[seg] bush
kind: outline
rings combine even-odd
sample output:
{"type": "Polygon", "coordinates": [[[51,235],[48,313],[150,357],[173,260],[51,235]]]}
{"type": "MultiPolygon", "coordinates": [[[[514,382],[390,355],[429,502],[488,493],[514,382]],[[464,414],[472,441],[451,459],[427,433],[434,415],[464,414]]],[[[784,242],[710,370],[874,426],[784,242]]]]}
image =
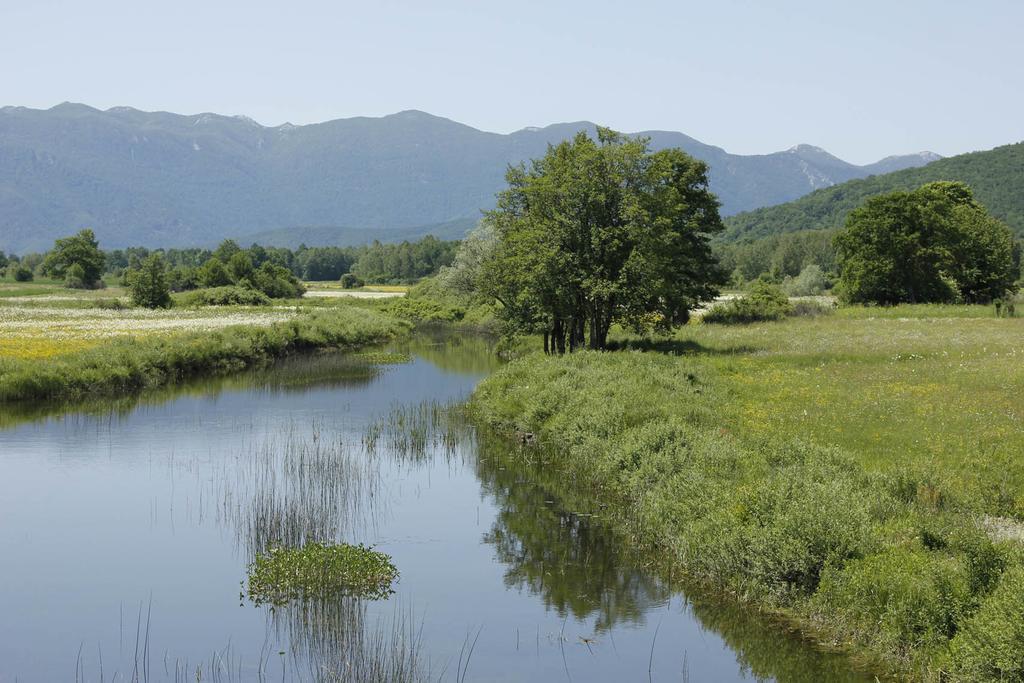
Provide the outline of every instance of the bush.
{"type": "Polygon", "coordinates": [[[1024,588],[1024,567],[1017,567],[1006,572],[993,593],[985,600],[952,641],[951,648],[954,671],[961,680],[972,681],[985,680],[1018,681],[1024,680],[1024,588]]]}
{"type": "Polygon", "coordinates": [[[863,559],[849,562],[844,568],[827,570],[823,573],[820,590],[814,599],[817,605],[846,616],[846,625],[853,636],[891,651],[940,647],[955,634],[958,622],[969,609],[971,601],[969,575],[962,563],[945,553],[898,547],[863,559]]]}
{"type": "Polygon", "coordinates": [[[16,282],[29,282],[33,281],[34,277],[33,271],[29,268],[23,265],[19,265],[14,270],[13,276],[16,282]]]}
{"type": "Polygon", "coordinates": [[[76,262],[66,268],[64,281],[65,287],[73,289],[83,289],[88,288],[85,279],[85,272],[82,266],[76,262]]]}
{"type": "Polygon", "coordinates": [[[120,299],[118,298],[101,298],[93,300],[93,307],[98,309],[111,310],[123,310],[129,307],[120,299]]]}
{"type": "Polygon", "coordinates": [[[269,297],[261,292],[249,288],[236,286],[224,286],[197,290],[185,296],[182,301],[185,305],[194,306],[223,306],[230,305],[253,306],[264,306],[272,303],[269,297]]]}
{"type": "Polygon", "coordinates": [[[791,302],[792,308],[791,316],[796,317],[816,317],[824,315],[829,315],[835,312],[836,308],[835,304],[831,302],[811,299],[800,299],[795,301],[791,302]]]}
{"type": "Polygon", "coordinates": [[[353,273],[346,273],[340,277],[340,284],[343,289],[355,289],[364,286],[365,282],[353,273]]]}
{"type": "Polygon", "coordinates": [[[821,294],[832,285],[820,267],[814,263],[805,267],[797,277],[787,277],[782,284],[782,288],[786,295],[791,297],[814,296],[821,294]]]}
{"type": "Polygon", "coordinates": [[[306,290],[302,284],[288,269],[266,261],[260,268],[254,271],[246,278],[239,281],[240,285],[247,286],[262,293],[271,298],[297,298],[302,296],[306,290]]]}
{"type": "Polygon", "coordinates": [[[704,314],[703,321],[708,323],[723,324],[731,324],[781,320],[793,313],[793,308],[788,299],[779,287],[759,280],[753,284],[747,295],[714,306],[704,314]]]}

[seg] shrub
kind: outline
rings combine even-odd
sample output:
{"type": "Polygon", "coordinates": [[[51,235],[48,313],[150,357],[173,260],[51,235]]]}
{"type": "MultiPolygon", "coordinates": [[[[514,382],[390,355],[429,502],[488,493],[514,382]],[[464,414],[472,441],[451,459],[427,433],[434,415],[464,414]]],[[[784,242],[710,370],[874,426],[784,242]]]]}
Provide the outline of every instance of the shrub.
{"type": "Polygon", "coordinates": [[[296,298],[305,293],[305,288],[288,269],[266,261],[259,269],[252,271],[248,277],[239,281],[240,285],[247,286],[262,293],[271,298],[296,298]]]}
{"type": "Polygon", "coordinates": [[[993,593],[983,602],[978,610],[967,622],[951,643],[953,669],[960,679],[968,681],[987,680],[1016,681],[1024,680],[1024,584],[1024,567],[1017,567],[1006,572],[993,593]]]}
{"type": "Polygon", "coordinates": [[[119,298],[100,298],[93,301],[93,307],[98,309],[113,310],[123,310],[129,307],[119,298]]]}
{"type": "Polygon", "coordinates": [[[463,308],[449,305],[445,303],[430,299],[420,299],[406,296],[393,299],[385,308],[389,313],[399,318],[421,322],[456,322],[464,318],[465,312],[463,308]]]}
{"type": "Polygon", "coordinates": [[[77,263],[73,263],[66,268],[64,280],[65,287],[73,289],[83,289],[88,288],[85,279],[85,272],[82,266],[77,263]]]}
{"type": "Polygon", "coordinates": [[[185,296],[182,300],[185,305],[198,306],[224,306],[228,305],[261,306],[271,304],[270,298],[261,292],[249,288],[236,286],[224,286],[197,290],[185,296]]]}
{"type": "Polygon", "coordinates": [[[905,652],[910,649],[942,646],[956,631],[957,623],[969,609],[971,599],[968,573],[961,563],[945,553],[901,547],[896,547],[866,558],[849,562],[845,567],[826,570],[823,574],[820,589],[814,600],[817,605],[846,616],[848,628],[855,637],[876,644],[887,650],[905,652]]]}
{"type": "Polygon", "coordinates": [[[343,289],[355,289],[364,286],[364,281],[356,275],[352,273],[344,273],[340,279],[340,284],[343,289]]]}
{"type": "Polygon", "coordinates": [[[754,282],[747,295],[714,306],[704,314],[703,321],[708,323],[727,324],[782,320],[793,312],[793,308],[788,299],[779,287],[762,281],[754,282]]]}
{"type": "Polygon", "coordinates": [[[793,297],[821,295],[830,286],[830,282],[820,267],[814,263],[805,267],[797,277],[787,277],[783,283],[782,288],[786,295],[793,297]]]}
{"type": "Polygon", "coordinates": [[[832,314],[836,309],[836,305],[832,302],[810,299],[802,299],[791,302],[792,308],[791,315],[795,317],[815,317],[832,314]]]}
{"type": "Polygon", "coordinates": [[[14,270],[13,276],[16,282],[28,282],[33,281],[34,277],[33,271],[29,268],[23,265],[19,265],[14,270]]]}

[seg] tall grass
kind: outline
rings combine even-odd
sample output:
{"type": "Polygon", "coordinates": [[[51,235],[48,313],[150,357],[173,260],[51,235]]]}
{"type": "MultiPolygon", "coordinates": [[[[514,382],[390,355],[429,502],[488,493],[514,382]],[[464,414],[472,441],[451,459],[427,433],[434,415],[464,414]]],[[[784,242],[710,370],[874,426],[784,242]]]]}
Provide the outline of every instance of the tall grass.
{"type": "MultiPolygon", "coordinates": [[[[757,607],[783,615],[819,639],[877,661],[885,668],[923,679],[974,680],[983,666],[950,645],[973,623],[977,633],[1002,619],[992,600],[1008,601],[997,588],[1007,567],[1024,566],[1024,553],[1015,539],[991,534],[986,519],[994,517],[1011,526],[1022,524],[1021,488],[997,486],[1002,480],[1017,481],[1024,464],[1006,462],[1003,468],[985,467],[993,453],[964,448],[960,440],[938,450],[929,429],[946,432],[915,407],[916,394],[863,382],[873,371],[912,384],[923,378],[937,396],[956,397],[961,388],[947,363],[969,363],[977,370],[974,401],[1009,400],[1006,372],[1020,374],[1019,364],[1006,366],[1006,355],[1024,351],[1016,321],[989,321],[980,329],[953,322],[818,318],[735,328],[695,325],[661,347],[681,356],[634,352],[576,354],[562,359],[531,355],[507,365],[479,386],[470,406],[475,419],[508,433],[531,433],[563,488],[588,493],[626,542],[657,553],[668,571],[677,571],[757,607]],[[906,448],[896,452],[882,443],[869,450],[841,427],[868,423],[906,448]],[[886,418],[873,410],[880,402],[897,411],[886,418]],[[809,417],[823,412],[831,416],[831,425],[809,417]],[[916,356],[910,363],[893,359],[900,354],[916,356]]],[[[974,439],[1021,439],[1021,425],[996,410],[966,414],[974,439]]],[[[997,644],[1001,677],[1024,675],[1024,663],[1010,644],[997,644]]]]}

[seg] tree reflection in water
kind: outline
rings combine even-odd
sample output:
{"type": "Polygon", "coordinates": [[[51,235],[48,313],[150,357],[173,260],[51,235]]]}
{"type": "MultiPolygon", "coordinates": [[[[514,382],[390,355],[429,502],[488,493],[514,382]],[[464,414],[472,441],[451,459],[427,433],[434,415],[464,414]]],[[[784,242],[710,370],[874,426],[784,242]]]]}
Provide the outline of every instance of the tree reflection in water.
{"type": "Polygon", "coordinates": [[[744,674],[759,680],[804,681],[873,681],[871,673],[853,668],[851,661],[840,654],[822,651],[777,620],[751,612],[730,597],[710,594],[678,581],[665,580],[658,575],[659,558],[645,554],[601,523],[601,507],[592,491],[584,491],[561,475],[539,447],[513,443],[506,437],[480,431],[476,471],[484,490],[495,500],[499,513],[483,540],[492,545],[499,560],[506,565],[505,585],[535,594],[562,618],[593,619],[595,633],[605,633],[620,625],[642,625],[655,608],[666,606],[675,597],[694,616],[703,629],[719,634],[733,652],[744,674]],[[698,595],[696,600],[681,595],[698,595]]]}

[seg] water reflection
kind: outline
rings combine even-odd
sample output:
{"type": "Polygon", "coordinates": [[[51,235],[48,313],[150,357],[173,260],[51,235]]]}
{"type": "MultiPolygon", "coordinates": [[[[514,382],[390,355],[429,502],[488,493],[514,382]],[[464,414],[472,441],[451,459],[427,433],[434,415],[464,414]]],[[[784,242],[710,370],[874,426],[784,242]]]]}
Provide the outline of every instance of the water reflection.
{"type": "Polygon", "coordinates": [[[0,433],[0,548],[7,550],[0,589],[0,681],[9,673],[59,681],[87,668],[95,681],[102,649],[108,679],[116,667],[124,679],[134,669],[132,637],[118,631],[118,605],[154,595],[152,639],[146,610],[140,610],[140,652],[153,680],[234,680],[457,680],[468,670],[467,680],[633,680],[678,680],[684,661],[692,680],[864,680],[841,658],[822,654],[726,601],[688,602],[679,587],[650,569],[653,562],[603,527],[600,504],[532,452],[470,428],[458,408],[478,379],[500,363],[486,339],[418,335],[393,347],[414,359],[408,364],[377,367],[349,354],[321,354],[292,358],[265,368],[102,404],[47,422],[45,406],[1,419],[39,421],[0,433]],[[341,597],[270,609],[237,602],[247,562],[272,544],[299,545],[307,540],[367,542],[392,555],[402,575],[393,599],[376,603],[341,597]],[[77,665],[74,652],[87,643],[77,665]]]}
{"type": "MultiPolygon", "coordinates": [[[[659,558],[635,554],[627,542],[600,525],[601,506],[590,491],[582,491],[564,477],[539,448],[511,443],[501,436],[483,432],[475,469],[485,491],[495,499],[498,509],[493,525],[484,537],[505,567],[505,585],[534,593],[561,616],[593,621],[595,634],[607,633],[624,624],[646,626],[659,607],[675,608],[675,599],[687,595],[684,583],[661,580],[655,568],[660,565],[659,558]]],[[[841,655],[813,650],[808,642],[776,620],[754,614],[727,597],[717,596],[695,601],[683,597],[678,608],[694,616],[706,631],[717,633],[734,652],[741,672],[757,680],[804,681],[872,681],[875,676],[851,668],[851,662],[841,655]]]]}
{"type": "Polygon", "coordinates": [[[493,546],[498,558],[506,567],[505,582],[508,587],[524,589],[542,597],[545,604],[562,616],[569,614],[578,619],[595,617],[595,632],[602,633],[621,623],[643,624],[649,611],[666,603],[673,592],[653,574],[640,571],[625,558],[623,543],[595,524],[588,507],[572,506],[572,496],[551,468],[546,468],[542,460],[524,456],[522,450],[490,434],[485,440],[475,467],[483,489],[494,498],[499,510],[492,526],[483,538],[493,546]]]}
{"type": "Polygon", "coordinates": [[[223,463],[211,497],[218,502],[218,521],[231,527],[247,562],[274,547],[298,547],[308,542],[334,543],[347,540],[354,528],[364,533],[375,528],[382,498],[379,466],[344,435],[327,430],[320,419],[309,425],[292,424],[271,436],[238,457],[223,463]]]}

